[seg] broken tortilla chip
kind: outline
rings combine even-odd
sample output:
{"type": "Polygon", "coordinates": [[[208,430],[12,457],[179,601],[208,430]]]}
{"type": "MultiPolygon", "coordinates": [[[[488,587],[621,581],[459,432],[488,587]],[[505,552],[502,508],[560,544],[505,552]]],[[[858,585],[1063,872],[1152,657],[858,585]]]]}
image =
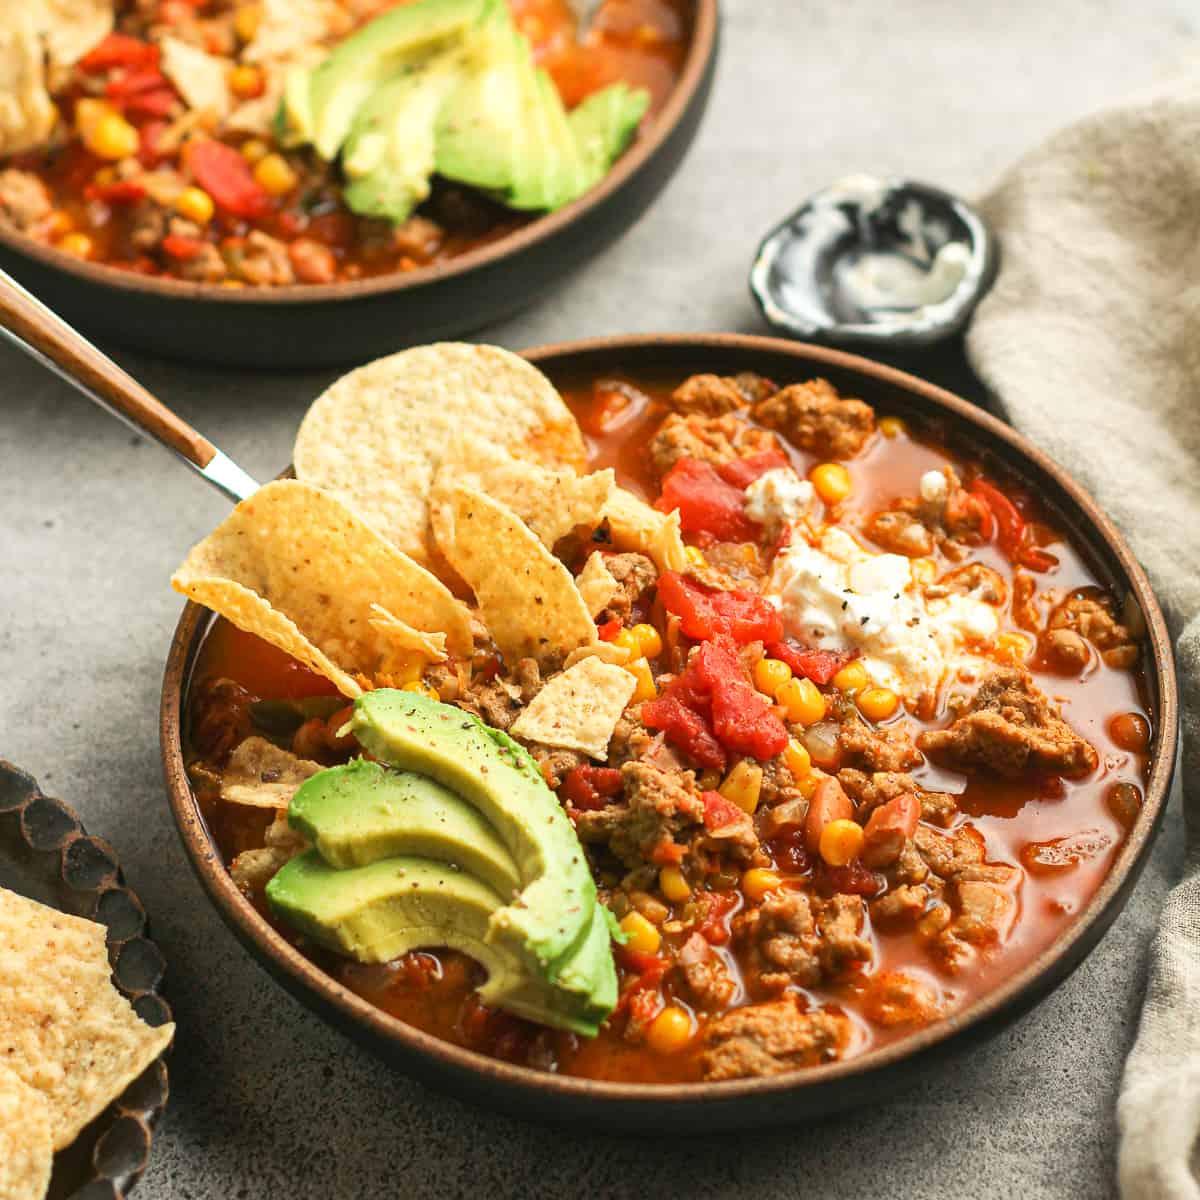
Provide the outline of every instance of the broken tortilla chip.
{"type": "Polygon", "coordinates": [[[441,662],[447,658],[445,633],[439,632],[426,632],[416,629],[394,616],[378,604],[371,604],[373,615],[369,622],[379,630],[386,632],[390,644],[402,652],[414,652],[432,662],[441,662]]]}
{"type": "Polygon", "coordinates": [[[319,763],[301,758],[263,738],[252,736],[244,740],[235,748],[222,775],[220,791],[221,798],[228,802],[252,806],[279,809],[287,808],[296,792],[304,781],[325,768],[319,763]]]}
{"type": "Polygon", "coordinates": [[[618,590],[618,583],[606,566],[603,553],[595,550],[589,557],[580,573],[576,578],[576,584],[593,618],[599,615],[607,606],[618,590]]]}
{"type": "Polygon", "coordinates": [[[570,573],[510,509],[473,488],[459,487],[448,491],[439,548],[451,566],[473,590],[482,619],[508,664],[527,656],[545,664],[598,641],[596,628],[570,573]]]}
{"type": "Polygon", "coordinates": [[[49,1109],[54,1149],[64,1148],[168,1047],[174,1032],[174,1024],[153,1028],[141,1019],[112,983],[104,926],[63,913],[0,888],[0,997],[0,1061],[43,1097],[49,1109]]]}
{"type": "Polygon", "coordinates": [[[429,496],[435,473],[466,432],[477,430],[517,454],[551,466],[581,469],[587,460],[583,438],[574,417],[550,382],[530,363],[495,346],[443,343],[415,348],[372,362],[340,378],[312,404],[298,432],[293,457],[297,478],[324,487],[349,505],[405,553],[422,563],[430,561],[429,496]]]}
{"type": "Polygon", "coordinates": [[[615,548],[626,551],[635,551],[649,556],[661,572],[684,572],[687,567],[686,549],[681,536],[679,512],[674,510],[665,514],[656,510],[623,488],[615,488],[605,510],[615,548]]]}
{"type": "Polygon", "coordinates": [[[393,641],[397,629],[381,615],[416,630],[445,634],[445,648],[456,654],[470,653],[473,643],[467,610],[434,575],[399,551],[331,495],[300,481],[282,480],[268,484],[238,506],[217,529],[193,549],[171,580],[174,589],[277,647],[331,681],[349,698],[362,694],[362,680],[369,682],[395,668],[396,656],[410,649],[393,641]]]}
{"type": "Polygon", "coordinates": [[[10,1068],[0,1065],[0,1200],[41,1200],[47,1193],[52,1172],[54,1151],[49,1107],[41,1093],[28,1086],[10,1068]]]}
{"type": "Polygon", "coordinates": [[[614,730],[637,685],[633,675],[621,667],[605,663],[597,656],[590,656],[552,678],[538,693],[513,724],[510,732],[519,738],[553,747],[578,750],[597,760],[604,757],[614,730]]]}
{"type": "Polygon", "coordinates": [[[512,509],[551,550],[555,543],[578,527],[599,527],[615,485],[615,474],[610,468],[582,476],[570,468],[550,469],[513,456],[505,450],[474,437],[463,438],[436,474],[430,500],[430,513],[436,539],[444,493],[455,485],[473,487],[512,509]]]}

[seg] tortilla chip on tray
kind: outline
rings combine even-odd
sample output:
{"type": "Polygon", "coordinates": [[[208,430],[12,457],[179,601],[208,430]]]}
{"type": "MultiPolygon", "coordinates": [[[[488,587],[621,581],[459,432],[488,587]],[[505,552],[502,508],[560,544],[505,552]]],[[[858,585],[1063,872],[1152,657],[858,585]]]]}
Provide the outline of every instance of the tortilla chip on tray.
{"type": "Polygon", "coordinates": [[[509,664],[529,656],[543,665],[555,662],[580,647],[590,647],[598,642],[596,627],[572,576],[511,509],[473,488],[457,487],[444,492],[443,518],[439,523],[439,548],[451,566],[474,591],[481,618],[509,664]]]}
{"type": "Polygon", "coordinates": [[[473,644],[468,611],[434,575],[395,548],[332,495],[294,479],[271,482],[237,506],[233,513],[191,552],[171,580],[173,588],[273,645],[332,681],[345,696],[356,697],[363,689],[359,679],[383,678],[412,652],[395,640],[396,623],[429,634],[443,633],[450,653],[469,653],[473,644]]]}
{"type": "Polygon", "coordinates": [[[23,1082],[12,1070],[0,1064],[0,1200],[39,1200],[47,1194],[53,1167],[54,1148],[49,1106],[41,1093],[23,1082]]]}
{"type": "Polygon", "coordinates": [[[606,566],[603,553],[595,550],[589,557],[580,573],[576,578],[576,584],[593,618],[604,610],[618,590],[618,583],[606,566]]]}
{"type": "Polygon", "coordinates": [[[235,748],[222,775],[220,791],[221,798],[228,802],[252,806],[279,809],[287,808],[293,796],[303,782],[323,769],[322,764],[301,758],[263,738],[253,736],[245,739],[235,748]]]}
{"type": "Polygon", "coordinates": [[[599,657],[589,656],[552,678],[537,694],[516,720],[511,729],[513,736],[550,746],[578,750],[597,760],[605,756],[614,730],[638,683],[628,670],[603,662],[599,657]]]}
{"type": "Polygon", "coordinates": [[[54,1149],[65,1147],[166,1049],[174,1035],[173,1023],[155,1029],[143,1022],[112,983],[104,926],[63,913],[0,888],[0,997],[0,1060],[44,1098],[49,1108],[54,1149]]]}
{"type": "Polygon", "coordinates": [[[430,561],[429,496],[436,471],[469,431],[475,430],[517,454],[552,466],[582,469],[587,459],[583,438],[574,417],[548,379],[524,359],[496,347],[458,343],[444,343],[415,348],[372,362],[340,378],[312,404],[298,431],[293,458],[297,477],[330,491],[353,508],[407,554],[420,562],[430,561]]]}

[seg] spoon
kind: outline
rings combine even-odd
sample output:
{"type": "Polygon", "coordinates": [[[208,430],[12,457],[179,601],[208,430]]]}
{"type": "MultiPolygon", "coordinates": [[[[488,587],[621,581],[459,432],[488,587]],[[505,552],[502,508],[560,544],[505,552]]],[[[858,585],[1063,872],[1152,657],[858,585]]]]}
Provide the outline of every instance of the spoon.
{"type": "Polygon", "coordinates": [[[0,270],[0,335],[54,373],[106,411],[137,431],[145,434],[171,450],[229,499],[241,502],[261,486],[224,453],[165,406],[119,366],[3,270],[0,270]]]}

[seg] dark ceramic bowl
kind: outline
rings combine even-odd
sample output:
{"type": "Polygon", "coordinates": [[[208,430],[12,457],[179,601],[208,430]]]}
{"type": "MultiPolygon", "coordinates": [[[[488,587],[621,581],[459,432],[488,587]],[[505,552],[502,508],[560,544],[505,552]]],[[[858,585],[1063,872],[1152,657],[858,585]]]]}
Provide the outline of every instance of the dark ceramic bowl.
{"type": "Polygon", "coordinates": [[[694,0],[688,52],[676,87],[665,106],[596,188],[570,205],[484,247],[425,269],[336,284],[237,289],[141,276],[105,265],[85,262],[0,227],[0,264],[60,315],[94,337],[167,357],[247,367],[298,368],[362,362],[410,345],[462,335],[537,303],[549,290],[635,223],[674,173],[694,137],[710,93],[718,46],[718,0],[694,0]]]}
{"type": "MultiPolygon", "coordinates": [[[[172,1020],[171,1009],[160,992],[165,965],[161,952],[148,936],[146,913],[137,896],[125,885],[115,852],[107,842],[87,834],[77,814],[62,801],[43,795],[34,779],[6,760],[0,760],[0,884],[38,901],[105,925],[114,983],[146,1023],[158,1027],[172,1020]]],[[[160,1057],[57,1157],[49,1194],[52,1200],[122,1200],[139,1180],[149,1160],[155,1127],[168,1101],[168,1079],[165,1058],[160,1057]]]]}
{"type": "Polygon", "coordinates": [[[429,1083],[503,1112],[609,1130],[703,1132],[786,1124],[879,1098],[938,1060],[994,1033],[1035,1004],[1077,968],[1123,907],[1146,859],[1166,805],[1176,754],[1178,718],[1174,664],[1167,629],[1145,574],[1112,521],[1051,459],[998,420],[946,391],[889,367],[834,350],[737,334],[603,339],[535,349],[526,356],[560,381],[628,371],[761,372],[785,384],[821,374],[837,387],[903,416],[939,420],[951,437],[999,460],[1046,502],[1091,558],[1100,578],[1138,603],[1148,628],[1147,676],[1155,729],[1144,805],[1108,876],[1060,940],[973,1005],[900,1041],[848,1061],[784,1075],[716,1084],[630,1085],[562,1077],[517,1067],[450,1045],[386,1015],[335,982],[272,930],[235,887],[199,812],[185,773],[181,741],[181,708],[191,667],[209,621],[205,609],[187,604],[168,654],[161,707],[161,741],[169,802],[193,867],[226,922],[264,967],[311,1008],[392,1064],[429,1083]]]}

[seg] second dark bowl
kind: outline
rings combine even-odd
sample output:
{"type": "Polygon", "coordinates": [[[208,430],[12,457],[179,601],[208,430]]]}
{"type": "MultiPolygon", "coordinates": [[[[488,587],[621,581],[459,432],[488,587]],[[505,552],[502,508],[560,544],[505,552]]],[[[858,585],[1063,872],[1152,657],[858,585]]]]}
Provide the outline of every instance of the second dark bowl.
{"type": "Polygon", "coordinates": [[[192,866],[227,924],[260,963],[305,1004],[379,1056],[412,1076],[495,1110],[597,1130],[709,1133],[794,1123],[881,1098],[941,1060],[995,1033],[1056,988],[1085,958],[1124,906],[1148,855],[1165,808],[1175,763],[1178,718],[1175,670],[1169,634],[1148,580],[1120,532],[1095,502],[1048,456],[998,420],[954,395],[905,373],[846,353],[779,340],[733,334],[602,339],[534,349],[525,355],[555,380],[638,371],[731,374],[752,369],[786,384],[820,374],[840,389],[902,416],[939,421],[951,437],[995,458],[1043,499],[1091,558],[1101,577],[1138,603],[1148,628],[1147,677],[1155,727],[1144,806],[1104,881],[1061,939],[968,1007],[905,1038],[850,1060],[784,1075],[714,1084],[642,1085],[602,1082],[541,1073],[453,1046],[387,1015],[333,980],[273,930],[236,888],[212,839],[189,786],[183,756],[181,719],[189,674],[208,624],[208,612],[189,602],[182,614],[167,659],[161,704],[161,744],[169,802],[192,866]]]}

